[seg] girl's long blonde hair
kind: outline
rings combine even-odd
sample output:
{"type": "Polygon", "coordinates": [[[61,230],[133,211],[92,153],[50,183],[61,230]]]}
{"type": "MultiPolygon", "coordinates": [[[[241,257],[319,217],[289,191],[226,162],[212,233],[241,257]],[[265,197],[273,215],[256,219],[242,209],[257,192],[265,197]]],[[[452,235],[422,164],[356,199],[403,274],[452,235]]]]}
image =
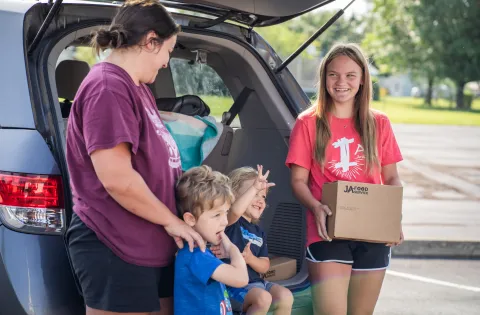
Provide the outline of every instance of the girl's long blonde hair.
{"type": "Polygon", "coordinates": [[[339,56],[346,56],[359,65],[362,70],[362,79],[363,83],[360,88],[355,97],[354,111],[353,116],[355,128],[360,136],[364,151],[366,167],[370,173],[378,164],[378,155],[376,141],[376,127],[374,115],[370,107],[370,102],[372,98],[372,84],[367,60],[361,49],[358,45],[351,43],[346,44],[337,44],[333,46],[323,59],[320,65],[317,98],[310,109],[316,116],[316,141],[314,151],[315,160],[324,168],[326,147],[331,137],[331,132],[328,120],[327,114],[332,113],[334,105],[332,99],[327,90],[326,84],[327,72],[327,67],[333,59],[339,56]]]}

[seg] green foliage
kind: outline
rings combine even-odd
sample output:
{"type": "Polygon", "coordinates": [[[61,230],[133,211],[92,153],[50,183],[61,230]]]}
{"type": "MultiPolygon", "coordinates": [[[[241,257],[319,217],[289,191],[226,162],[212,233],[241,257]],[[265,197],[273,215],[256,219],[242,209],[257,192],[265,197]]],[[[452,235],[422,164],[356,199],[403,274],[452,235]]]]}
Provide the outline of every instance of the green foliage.
{"type": "Polygon", "coordinates": [[[369,53],[374,57],[375,61],[381,72],[388,73],[409,72],[417,76],[427,79],[432,85],[434,78],[451,78],[457,86],[457,108],[464,108],[463,99],[463,87],[467,82],[480,79],[480,13],[480,3],[476,0],[373,0],[374,8],[369,20],[371,27],[363,42],[369,53]]]}
{"type": "Polygon", "coordinates": [[[374,59],[377,66],[382,73],[402,73],[409,72],[417,76],[425,78],[434,78],[438,72],[441,65],[436,62],[436,52],[426,44],[416,28],[413,17],[410,12],[410,7],[414,4],[412,0],[399,1],[397,0],[373,0],[374,7],[370,17],[368,17],[370,28],[364,39],[363,43],[369,53],[374,59]]]}
{"type": "Polygon", "coordinates": [[[474,98],[473,94],[469,93],[465,93],[463,96],[464,98],[464,102],[465,106],[463,107],[467,108],[471,108],[471,107],[473,103],[474,98]]]}
{"type": "MultiPolygon", "coordinates": [[[[432,107],[425,106],[422,99],[410,97],[384,97],[378,101],[373,101],[372,108],[385,112],[393,123],[426,124],[453,125],[465,125],[480,126],[480,99],[474,99],[471,110],[452,110],[448,101],[442,99],[435,101],[432,107]]],[[[228,111],[233,102],[231,98],[225,97],[199,95],[210,106],[212,115],[220,119],[223,112],[228,111]]]]}
{"type": "Polygon", "coordinates": [[[378,79],[377,77],[372,77],[372,81],[373,99],[375,101],[379,101],[380,99],[380,88],[379,84],[378,79]]]}
{"type": "MultiPolygon", "coordinates": [[[[306,14],[287,22],[269,27],[263,27],[254,29],[276,50],[276,52],[284,59],[292,53],[332,17],[337,12],[333,11],[315,11],[306,14]]],[[[306,50],[302,56],[308,58],[322,56],[337,42],[355,42],[360,43],[363,38],[363,31],[365,27],[362,20],[353,15],[349,18],[343,16],[339,19],[331,26],[311,44],[312,48],[306,50]]]]}
{"type": "Polygon", "coordinates": [[[292,53],[304,42],[308,39],[307,34],[300,34],[290,29],[287,23],[266,27],[256,28],[255,31],[263,37],[273,48],[279,56],[283,59],[285,59],[292,53]]]}
{"type": "Polygon", "coordinates": [[[87,47],[83,46],[79,46],[75,48],[75,59],[84,61],[88,63],[90,67],[91,67],[98,62],[97,59],[96,54],[93,48],[88,46],[87,47]]]}
{"type": "Polygon", "coordinates": [[[199,95],[199,96],[209,107],[211,111],[210,115],[216,117],[220,120],[224,112],[228,111],[233,104],[233,99],[230,97],[225,97],[209,95],[199,95]]]}
{"type": "MultiPolygon", "coordinates": [[[[364,22],[354,15],[347,17],[345,15],[340,18],[312,43],[317,51],[319,56],[324,56],[334,44],[340,42],[354,42],[359,43],[362,41],[363,37],[364,22]]],[[[322,11],[318,12],[311,12],[291,21],[291,29],[299,33],[305,33],[311,36],[333,16],[335,15],[336,11],[322,11]]]]}
{"type": "Polygon", "coordinates": [[[415,2],[410,8],[410,13],[413,17],[414,22],[420,36],[429,48],[434,51],[439,64],[446,66],[441,68],[443,75],[453,80],[457,86],[457,108],[464,108],[463,95],[463,90],[464,86],[467,82],[480,79],[480,3],[476,0],[460,0],[456,1],[448,0],[420,0],[415,2]]]}

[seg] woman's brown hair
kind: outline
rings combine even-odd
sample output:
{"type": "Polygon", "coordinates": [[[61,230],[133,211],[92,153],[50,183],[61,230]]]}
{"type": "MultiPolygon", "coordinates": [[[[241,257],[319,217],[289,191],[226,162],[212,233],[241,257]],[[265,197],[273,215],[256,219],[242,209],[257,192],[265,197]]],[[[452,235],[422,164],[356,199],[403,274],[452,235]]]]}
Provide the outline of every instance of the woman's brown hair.
{"type": "Polygon", "coordinates": [[[157,44],[161,44],[166,40],[180,31],[180,26],[176,24],[172,17],[159,0],[128,0],[120,8],[108,29],[101,29],[96,32],[92,39],[92,45],[98,54],[99,52],[109,48],[115,49],[131,47],[137,45],[143,45],[149,43],[142,43],[147,34],[152,31],[157,35],[150,40],[157,44]]]}
{"type": "Polygon", "coordinates": [[[327,90],[326,84],[327,68],[333,59],[339,56],[346,56],[354,61],[362,70],[362,84],[355,98],[354,110],[353,117],[355,129],[359,133],[363,147],[367,171],[371,173],[379,164],[378,160],[376,127],[374,115],[370,107],[370,102],[372,98],[372,84],[367,59],[358,45],[350,43],[348,44],[338,44],[331,48],[321,62],[319,70],[319,77],[317,98],[310,109],[316,116],[316,141],[314,151],[315,160],[324,168],[326,147],[331,137],[331,132],[327,114],[332,113],[334,104],[332,99],[327,90]]]}

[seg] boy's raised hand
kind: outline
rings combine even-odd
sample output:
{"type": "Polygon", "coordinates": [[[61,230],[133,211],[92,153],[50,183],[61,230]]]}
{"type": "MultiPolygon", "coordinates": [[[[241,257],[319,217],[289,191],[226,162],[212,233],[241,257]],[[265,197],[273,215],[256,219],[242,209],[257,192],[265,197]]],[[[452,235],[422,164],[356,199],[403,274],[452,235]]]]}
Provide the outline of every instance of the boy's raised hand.
{"type": "Polygon", "coordinates": [[[275,186],[275,183],[269,183],[267,179],[269,175],[269,169],[264,175],[263,172],[263,166],[261,165],[257,165],[258,176],[255,181],[253,185],[255,189],[257,189],[259,191],[275,186]]]}

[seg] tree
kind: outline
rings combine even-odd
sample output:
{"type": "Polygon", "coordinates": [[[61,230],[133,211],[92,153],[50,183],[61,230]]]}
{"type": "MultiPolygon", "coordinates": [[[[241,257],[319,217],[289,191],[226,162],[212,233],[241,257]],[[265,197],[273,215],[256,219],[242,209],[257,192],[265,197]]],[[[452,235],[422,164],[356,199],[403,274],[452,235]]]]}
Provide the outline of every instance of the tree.
{"type": "MultiPolygon", "coordinates": [[[[351,42],[360,43],[364,37],[363,33],[365,26],[363,20],[354,15],[348,16],[343,15],[321,35],[313,42],[314,47],[316,48],[319,56],[324,56],[335,43],[342,42],[351,42]]],[[[312,35],[333,16],[336,14],[336,11],[322,11],[318,12],[310,12],[292,21],[291,26],[292,30],[298,33],[312,35]]]]}
{"type": "Polygon", "coordinates": [[[307,34],[300,34],[296,32],[290,28],[287,21],[287,23],[266,27],[259,27],[254,30],[263,37],[272,47],[281,58],[284,59],[292,53],[304,42],[308,39],[307,34]]]}
{"type": "Polygon", "coordinates": [[[411,12],[412,0],[406,0],[402,1],[394,0],[373,0],[373,10],[368,18],[370,27],[363,43],[370,55],[372,55],[376,65],[382,73],[403,73],[408,72],[414,76],[426,79],[428,88],[425,97],[425,104],[431,105],[433,87],[435,79],[441,74],[440,68],[442,64],[438,62],[436,53],[433,48],[428,45],[420,35],[411,12]]]}
{"type": "Polygon", "coordinates": [[[413,17],[414,23],[422,40],[431,50],[440,64],[444,65],[441,70],[443,74],[454,81],[456,85],[456,104],[458,109],[467,109],[467,105],[464,101],[464,88],[466,83],[480,79],[480,3],[476,0],[416,0],[409,9],[410,13],[413,17]]]}
{"type": "MultiPolygon", "coordinates": [[[[363,37],[362,28],[362,21],[354,16],[347,16],[345,15],[340,18],[306,48],[288,67],[301,86],[308,89],[313,88],[315,83],[318,79],[318,67],[320,60],[333,45],[337,42],[355,42],[360,43],[363,37]]],[[[336,11],[324,11],[323,8],[318,10],[305,14],[282,24],[269,27],[260,27],[255,29],[260,35],[266,39],[279,55],[284,60],[296,50],[326,23],[330,18],[336,14],[336,11]]]]}
{"type": "MultiPolygon", "coordinates": [[[[322,11],[320,10],[307,13],[287,22],[269,27],[263,27],[254,29],[263,37],[264,37],[282,58],[288,57],[292,53],[332,17],[337,11],[322,11]]],[[[353,15],[348,18],[344,16],[340,18],[312,43],[315,53],[306,53],[305,57],[315,57],[322,56],[337,42],[355,42],[360,43],[363,38],[363,24],[362,20],[353,15]]]]}

